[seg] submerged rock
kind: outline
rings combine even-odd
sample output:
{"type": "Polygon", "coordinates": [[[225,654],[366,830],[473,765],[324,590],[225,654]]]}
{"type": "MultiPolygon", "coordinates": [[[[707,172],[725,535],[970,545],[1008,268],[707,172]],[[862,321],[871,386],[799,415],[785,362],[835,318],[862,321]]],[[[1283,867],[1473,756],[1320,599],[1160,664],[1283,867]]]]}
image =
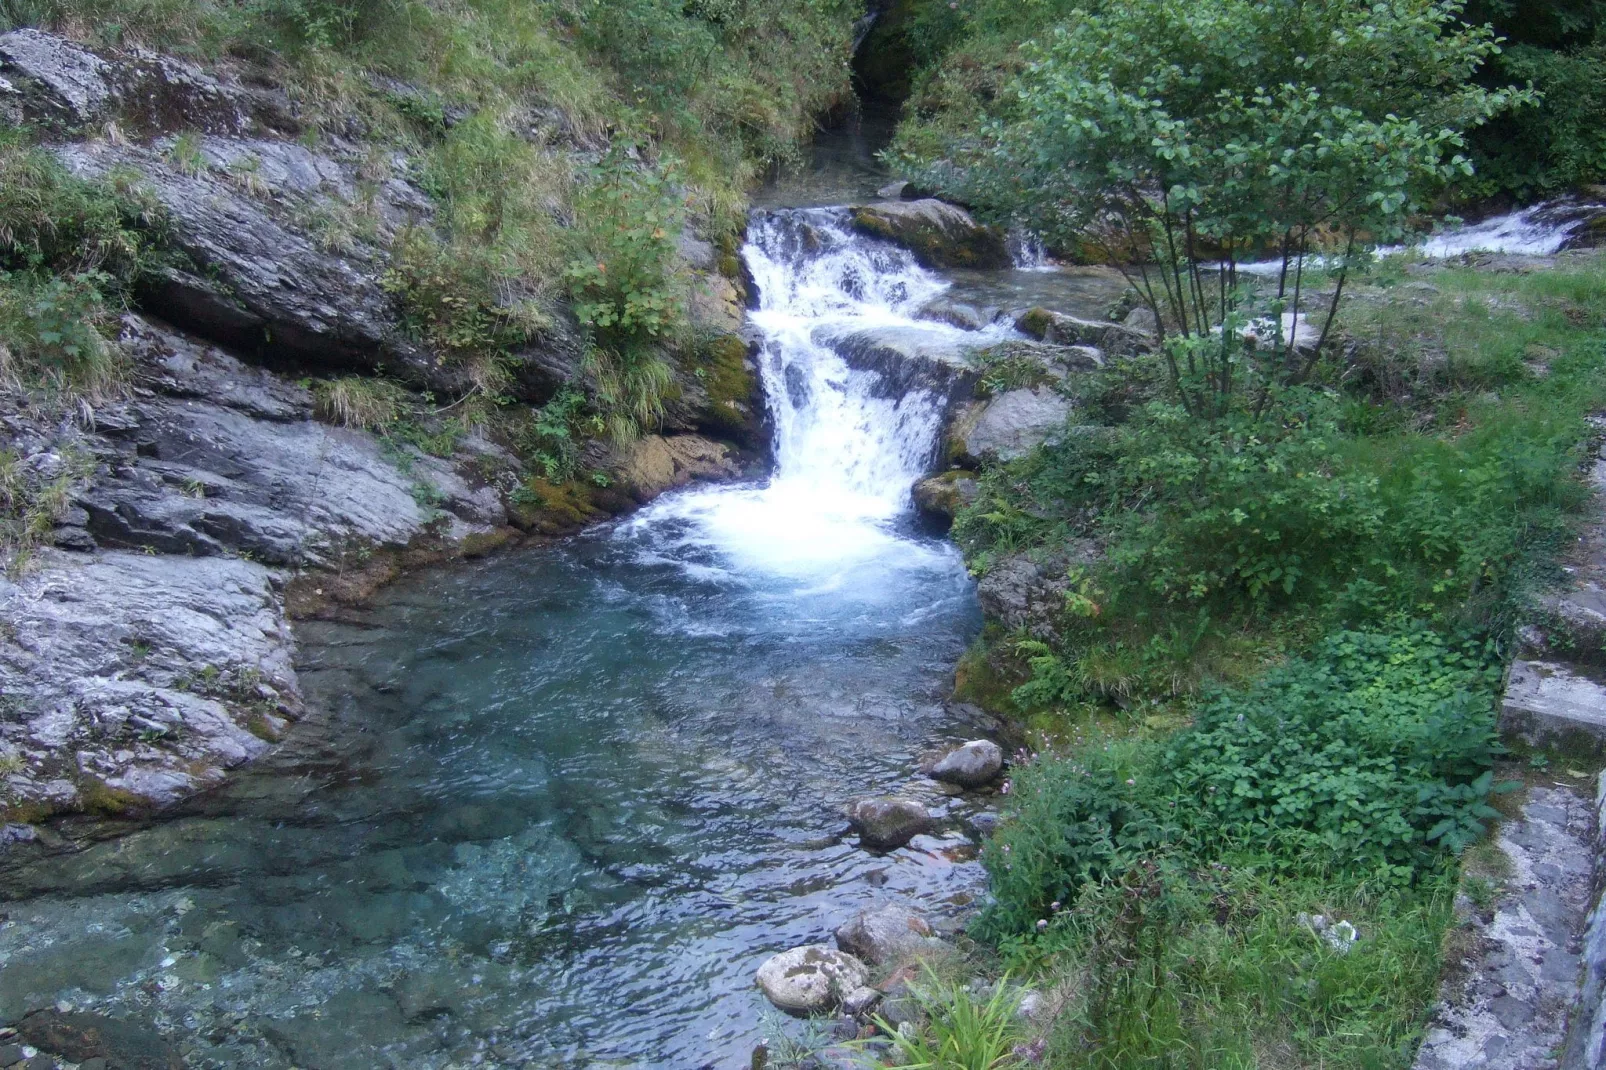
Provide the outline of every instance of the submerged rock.
{"type": "Polygon", "coordinates": [[[888,906],[872,911],[864,911],[835,931],[835,939],[842,950],[872,965],[881,966],[899,965],[917,958],[922,954],[941,949],[946,945],[934,937],[932,927],[916,912],[902,906],[888,906]]]}
{"type": "Polygon", "coordinates": [[[981,787],[993,781],[1002,771],[1004,759],[1002,749],[994,742],[987,740],[973,740],[951,750],[929,766],[927,774],[937,780],[967,788],[981,787]]]}
{"type": "Polygon", "coordinates": [[[869,975],[867,967],[859,959],[821,944],[799,947],[774,955],[759,968],[756,979],[758,986],[775,1006],[791,1014],[804,1015],[823,1013],[841,1004],[849,995],[866,986],[869,975]]]}
{"type": "Polygon", "coordinates": [[[930,268],[964,268],[997,269],[1011,267],[1011,260],[1004,232],[997,228],[979,224],[964,210],[942,201],[929,199],[881,203],[854,208],[852,217],[855,227],[864,232],[899,244],[909,249],[923,266],[930,268]]]}
{"type": "Polygon", "coordinates": [[[30,1045],[80,1064],[96,1058],[103,1059],[106,1066],[129,1070],[178,1070],[182,1064],[176,1049],[154,1030],[134,1022],[86,1012],[66,1012],[50,1009],[28,1014],[18,1025],[18,1033],[30,1045]]]}
{"type": "Polygon", "coordinates": [[[904,797],[886,796],[860,799],[853,802],[848,809],[848,817],[863,846],[875,851],[890,851],[906,845],[912,838],[928,831],[934,826],[934,821],[925,806],[916,800],[904,797]]]}

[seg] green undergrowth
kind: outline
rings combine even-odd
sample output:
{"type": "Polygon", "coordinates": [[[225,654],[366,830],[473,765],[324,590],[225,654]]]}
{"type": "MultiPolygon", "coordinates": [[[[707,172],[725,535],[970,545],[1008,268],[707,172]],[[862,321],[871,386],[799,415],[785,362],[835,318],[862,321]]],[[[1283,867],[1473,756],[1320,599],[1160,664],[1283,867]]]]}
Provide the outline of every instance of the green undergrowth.
{"type": "MultiPolygon", "coordinates": [[[[1468,149],[1478,171],[1452,191],[1452,200],[1471,201],[1489,197],[1525,200],[1554,195],[1606,177],[1606,139],[1598,124],[1606,62],[1606,5],[1594,0],[1541,0],[1532,4],[1510,0],[1476,0],[1456,6],[1456,16],[1470,25],[1491,25],[1504,47],[1474,79],[1486,87],[1534,87],[1535,97],[1470,136],[1468,149]]],[[[1047,43],[1059,27],[1073,25],[1082,12],[1101,13],[1112,6],[1100,0],[963,0],[905,0],[890,6],[890,25],[881,31],[912,67],[906,77],[911,89],[891,153],[904,162],[954,160],[974,149],[992,121],[1017,118],[1016,78],[1030,65],[1029,42],[1047,43]]]]}
{"type": "MultiPolygon", "coordinates": [[[[0,4],[0,30],[27,24],[60,30],[97,46],[147,46],[209,62],[250,63],[252,78],[279,84],[294,100],[309,146],[331,139],[367,149],[355,204],[313,209],[302,222],[318,242],[341,251],[378,235],[374,191],[392,175],[395,152],[403,153],[437,209],[430,223],[406,229],[391,243],[383,284],[396,301],[406,328],[444,362],[461,366],[478,394],[493,398],[509,387],[511,357],[527,346],[572,345],[575,319],[588,355],[580,378],[613,435],[624,439],[657,422],[669,391],[675,359],[689,354],[677,242],[686,227],[727,249],[744,222],[747,188],[766,168],[797,159],[819,113],[849,95],[847,58],[858,8],[847,0],[619,0],[247,0],[240,4],[207,0],[6,0],[0,4]]],[[[56,304],[77,302],[75,322],[92,328],[96,309],[79,292],[97,277],[65,280],[56,304]]],[[[203,165],[194,136],[185,134],[167,154],[180,170],[203,165]]],[[[229,176],[250,193],[254,175],[245,167],[229,176]]]]}
{"type": "Polygon", "coordinates": [[[1387,263],[1372,271],[1340,315],[1341,342],[1306,384],[1279,388],[1261,413],[1233,402],[1218,416],[1190,416],[1175,403],[1151,356],[1119,363],[1077,387],[1081,431],[1014,463],[981,472],[981,494],[953,526],[973,570],[982,573],[1021,553],[1066,576],[1066,593],[1049,636],[989,632],[960,666],[960,687],[1028,723],[1038,744],[1013,770],[1005,820],[984,853],[994,895],[973,931],[1052,998],[1052,1019],[1016,1050],[1061,1067],[1408,1067],[1433,998],[1465,851],[1468,894],[1490,895],[1482,837],[1507,805],[1494,715],[1515,631],[1550,584],[1590,497],[1583,475],[1597,435],[1589,417],[1606,407],[1606,259],[1591,254],[1523,274],[1387,263]],[[1324,925],[1347,922],[1341,943],[1324,925]]]}
{"type": "Polygon", "coordinates": [[[22,130],[0,130],[0,373],[12,387],[58,399],[100,398],[118,390],[125,374],[120,352],[113,343],[117,318],[138,279],[154,266],[161,244],[161,217],[156,207],[126,177],[88,183],[73,177],[49,154],[34,146],[22,130]]]}

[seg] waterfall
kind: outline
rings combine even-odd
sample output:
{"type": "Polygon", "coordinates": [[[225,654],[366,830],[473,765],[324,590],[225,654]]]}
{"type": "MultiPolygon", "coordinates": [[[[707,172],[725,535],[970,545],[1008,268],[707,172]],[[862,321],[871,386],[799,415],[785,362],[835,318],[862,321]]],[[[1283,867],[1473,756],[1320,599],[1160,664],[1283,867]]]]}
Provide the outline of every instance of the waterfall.
{"type": "Polygon", "coordinates": [[[866,517],[890,517],[905,507],[910,485],[925,472],[933,452],[945,400],[924,389],[890,397],[878,389],[879,373],[851,368],[821,337],[861,327],[915,326],[912,312],[946,286],[919,266],[907,251],[853,233],[841,211],[825,209],[761,213],[753,219],[744,256],[758,291],[759,306],[750,319],[761,334],[760,373],[773,426],[776,469],[772,487],[779,496],[798,496],[837,511],[852,510],[866,517]]]}
{"type": "MultiPolygon", "coordinates": [[[[832,344],[864,331],[890,331],[949,345],[965,331],[915,318],[917,310],[948,287],[900,247],[856,233],[844,208],[761,210],[752,216],[743,256],[757,289],[758,305],[749,318],[760,337],[758,369],[773,430],[774,470],[766,485],[699,487],[661,499],[629,524],[630,534],[662,529],[653,541],[668,558],[681,559],[688,548],[709,549],[739,570],[840,579],[848,569],[872,564],[880,570],[930,566],[938,551],[899,532],[897,521],[909,511],[911,485],[930,469],[948,398],[937,388],[896,388],[874,368],[852,366],[832,344]],[[666,548],[667,532],[675,532],[676,547],[666,548]]],[[[941,568],[952,567],[945,549],[941,568]]]]}

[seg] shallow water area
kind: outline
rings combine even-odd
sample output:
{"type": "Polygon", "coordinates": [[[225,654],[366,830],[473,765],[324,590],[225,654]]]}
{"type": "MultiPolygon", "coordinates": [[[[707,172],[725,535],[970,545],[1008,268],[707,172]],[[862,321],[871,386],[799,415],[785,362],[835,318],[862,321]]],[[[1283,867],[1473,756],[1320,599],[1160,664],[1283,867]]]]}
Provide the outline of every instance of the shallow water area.
{"type": "Polygon", "coordinates": [[[855,795],[905,786],[921,749],[966,733],[943,708],[952,663],[979,623],[970,584],[952,548],[864,518],[844,528],[821,520],[796,541],[822,540],[816,554],[731,551],[755,534],[718,502],[761,516],[766,487],[697,489],[662,501],[645,514],[557,549],[525,552],[404,582],[355,623],[304,625],[304,687],[333,717],[320,752],[307,745],[180,818],[7,877],[8,917],[0,928],[0,1014],[59,1000],[113,1014],[152,1018],[186,1039],[193,1065],[434,1067],[479,1052],[494,1065],[738,1065],[766,1027],[752,972],[768,953],[824,938],[859,908],[886,899],[913,899],[937,914],[956,912],[981,889],[962,820],[975,804],[931,798],[949,811],[948,831],[881,858],[842,838],[841,803],[855,795]]]}
{"type": "Polygon", "coordinates": [[[946,796],[915,772],[923,752],[984,731],[947,703],[954,663],[981,624],[973,586],[956,548],[915,529],[908,488],[933,463],[945,405],[941,376],[896,388],[836,350],[843,331],[893,330],[952,354],[1009,329],[973,332],[912,319],[916,307],[949,286],[897,249],[850,232],[839,209],[756,213],[744,254],[758,287],[759,368],[774,429],[775,472],[767,481],[672,492],[633,516],[557,545],[408,577],[349,620],[299,624],[302,684],[311,714],[276,755],[165,821],[82,850],[0,870],[0,1021],[54,1003],[157,1024],[197,1067],[737,1067],[778,1023],[754,985],[755,970],[770,953],[828,938],[860,909],[889,901],[912,904],[936,919],[957,919],[984,889],[967,820],[992,798],[946,796]],[[843,806],[854,796],[911,791],[940,816],[939,831],[887,856],[870,854],[844,834],[843,806]]]}

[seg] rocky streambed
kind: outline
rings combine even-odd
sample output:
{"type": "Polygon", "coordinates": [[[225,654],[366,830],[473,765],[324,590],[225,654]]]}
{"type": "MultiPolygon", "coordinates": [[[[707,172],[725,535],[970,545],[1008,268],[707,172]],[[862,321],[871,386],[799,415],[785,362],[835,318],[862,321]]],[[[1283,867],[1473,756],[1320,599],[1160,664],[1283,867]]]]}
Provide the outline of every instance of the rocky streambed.
{"type": "MultiPolygon", "coordinates": [[[[30,566],[0,584],[0,740],[8,817],[0,862],[0,1020],[20,1030],[0,1040],[75,1062],[104,1058],[199,1066],[724,1065],[772,1031],[754,975],[766,958],[832,934],[878,984],[903,961],[854,929],[917,916],[922,941],[957,925],[984,888],[974,852],[991,818],[999,725],[949,701],[952,666],[981,623],[976,592],[955,550],[916,522],[909,488],[934,471],[962,498],[966,467],[1018,455],[1068,426],[1077,376],[1143,336],[1103,317],[1123,290],[1113,274],[1010,268],[1005,239],[938,201],[885,199],[855,207],[758,212],[738,272],[689,230],[680,244],[698,325],[715,341],[677,375],[663,428],[628,447],[588,446],[587,464],[609,478],[579,486],[547,487],[507,445],[470,430],[439,450],[332,423],[307,377],[380,371],[444,399],[464,391],[453,368],[419,348],[380,282],[387,236],[430,220],[413,161],[392,155],[378,180],[366,145],[299,143],[294,105],[271,91],[148,52],[93,53],[61,38],[21,30],[0,38],[0,107],[49,131],[52,152],[80,175],[134,174],[160,203],[181,255],[121,322],[130,390],[70,413],[7,393],[0,412],[16,463],[72,498],[30,566]],[[372,239],[324,243],[312,224],[363,196],[378,204],[372,239]],[[978,737],[947,781],[934,778],[941,753],[978,737]],[[191,138],[199,159],[175,157],[177,130],[191,138]]],[[[510,355],[516,401],[535,405],[582,376],[578,336],[557,331],[549,345],[510,355]]]]}

